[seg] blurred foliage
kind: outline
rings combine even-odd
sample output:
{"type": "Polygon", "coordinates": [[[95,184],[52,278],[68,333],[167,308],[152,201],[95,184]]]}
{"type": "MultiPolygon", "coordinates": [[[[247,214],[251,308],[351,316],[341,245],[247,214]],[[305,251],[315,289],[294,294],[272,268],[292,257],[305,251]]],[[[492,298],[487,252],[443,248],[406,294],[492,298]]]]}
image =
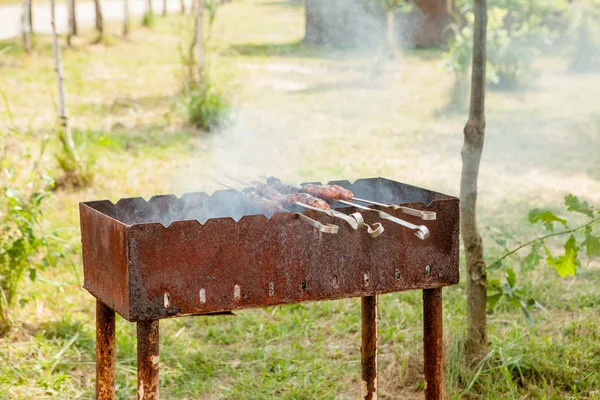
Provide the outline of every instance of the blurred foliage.
{"type": "Polygon", "coordinates": [[[231,110],[231,103],[226,93],[216,81],[209,68],[205,68],[203,80],[200,84],[195,82],[187,83],[184,87],[183,103],[187,112],[189,122],[195,126],[206,131],[214,131],[222,127],[227,123],[229,114],[231,110]]]}
{"type": "Polygon", "coordinates": [[[574,6],[571,15],[571,24],[572,28],[570,34],[572,54],[571,53],[570,69],[575,72],[587,72],[600,70],[600,2],[585,1],[574,6]]]}
{"type": "Polygon", "coordinates": [[[527,293],[518,283],[519,278],[525,281],[527,273],[533,271],[545,258],[546,264],[554,268],[560,277],[575,275],[578,267],[582,266],[582,259],[586,259],[588,263],[600,256],[600,232],[595,227],[600,226],[600,210],[570,193],[565,199],[566,213],[572,213],[568,217],[556,215],[552,210],[538,208],[530,210],[528,217],[529,223],[542,226],[546,233],[509,251],[508,242],[515,239],[513,235],[504,231],[491,236],[498,246],[506,253],[488,266],[489,277],[501,273],[505,279],[505,283],[497,278],[488,279],[488,307],[491,312],[503,297],[512,305],[523,310],[528,319],[532,319],[530,311],[532,307],[544,308],[534,299],[526,299],[527,293]],[[550,240],[555,237],[568,238],[560,244],[564,251],[559,255],[555,255],[552,249],[557,245],[550,240]],[[569,227],[569,220],[576,219],[582,216],[587,220],[574,228],[569,227]],[[513,267],[514,263],[508,263],[509,258],[516,258],[519,268],[517,272],[513,267]],[[521,248],[530,250],[523,258],[520,253],[521,248]],[[555,232],[555,226],[559,226],[561,230],[555,232]],[[518,271],[521,276],[517,276],[518,271]]]}
{"type": "MultiPolygon", "coordinates": [[[[535,75],[532,66],[535,56],[544,50],[550,48],[556,39],[567,32],[569,4],[567,0],[534,0],[526,2],[514,0],[491,0],[488,4],[487,57],[487,77],[489,86],[501,89],[514,89],[529,84],[535,75]]],[[[470,1],[460,1],[456,4],[455,21],[448,29],[453,35],[444,63],[446,68],[455,73],[457,77],[467,73],[471,64],[473,15],[470,1]]]]}
{"type": "Polygon", "coordinates": [[[401,11],[404,12],[411,12],[413,5],[410,1],[404,0],[377,0],[379,3],[386,11],[391,12],[401,11]]]}
{"type": "Polygon", "coordinates": [[[146,12],[147,13],[144,13],[142,20],[142,26],[150,28],[153,28],[155,25],[155,19],[154,14],[146,12]]]}
{"type": "MultiPolygon", "coordinates": [[[[51,177],[44,172],[40,165],[48,141],[45,137],[39,145],[39,152],[35,155],[26,146],[17,151],[8,148],[8,138],[17,139],[11,135],[19,135],[18,141],[29,138],[9,126],[7,130],[0,128],[0,257],[0,337],[9,330],[11,323],[9,312],[15,301],[17,290],[27,271],[30,280],[35,280],[39,269],[55,263],[58,254],[51,250],[50,236],[44,234],[42,228],[42,204],[47,197],[51,195],[51,189],[54,183],[51,177]]],[[[10,117],[10,108],[3,94],[6,108],[10,117]]]]}
{"type": "Polygon", "coordinates": [[[69,188],[77,188],[88,187],[93,183],[94,177],[94,167],[95,160],[92,154],[81,158],[80,154],[85,154],[85,151],[79,151],[82,149],[75,149],[68,143],[68,139],[60,127],[58,133],[58,138],[61,144],[54,153],[54,156],[62,175],[57,178],[56,184],[56,188],[68,187],[69,188]]]}

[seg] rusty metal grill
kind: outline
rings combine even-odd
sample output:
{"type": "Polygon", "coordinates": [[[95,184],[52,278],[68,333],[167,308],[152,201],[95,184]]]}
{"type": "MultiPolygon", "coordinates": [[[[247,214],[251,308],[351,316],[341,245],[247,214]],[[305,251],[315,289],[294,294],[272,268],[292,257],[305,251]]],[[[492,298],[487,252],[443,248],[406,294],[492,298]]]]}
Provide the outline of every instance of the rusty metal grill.
{"type": "MultiPolygon", "coordinates": [[[[157,320],[162,318],[232,312],[236,310],[302,302],[361,297],[368,299],[370,320],[376,312],[376,295],[414,289],[436,289],[459,282],[459,202],[457,198],[382,178],[368,178],[354,182],[342,181],[330,182],[351,190],[357,197],[385,204],[390,203],[435,213],[437,219],[425,221],[401,211],[373,206],[416,225],[425,225],[431,234],[429,238],[421,240],[405,227],[381,219],[374,213],[362,213],[367,224],[382,223],[386,229],[381,236],[373,238],[364,230],[354,230],[349,226],[340,224],[337,234],[322,233],[302,221],[297,212],[324,223],[336,223],[332,217],[309,210],[296,209],[265,216],[239,192],[224,189],[213,194],[191,193],[178,198],[173,195],[154,196],[148,201],[141,198],[120,199],[115,205],[107,200],[80,203],[80,211],[85,287],[101,304],[115,311],[129,321],[138,322],[138,332],[158,332],[157,320]]],[[[339,203],[335,210],[348,214],[361,210],[339,203]]],[[[98,309],[102,322],[111,326],[105,309],[98,309]]],[[[109,343],[99,332],[99,343],[109,343]]],[[[140,343],[155,343],[144,336],[140,343]]],[[[142,371],[155,371],[147,366],[140,366],[142,371]]],[[[106,372],[106,361],[102,363],[100,370],[106,372]]],[[[438,306],[441,314],[441,290],[438,306]]]]}

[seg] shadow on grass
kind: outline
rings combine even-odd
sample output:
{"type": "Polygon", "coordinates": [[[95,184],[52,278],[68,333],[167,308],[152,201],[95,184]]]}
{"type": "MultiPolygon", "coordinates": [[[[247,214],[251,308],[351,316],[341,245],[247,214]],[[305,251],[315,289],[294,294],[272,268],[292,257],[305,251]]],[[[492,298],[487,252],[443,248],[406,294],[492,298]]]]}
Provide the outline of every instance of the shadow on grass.
{"type": "Polygon", "coordinates": [[[354,54],[364,54],[365,49],[346,47],[316,46],[306,44],[303,40],[286,43],[251,43],[232,45],[222,52],[222,55],[227,56],[267,57],[298,58],[317,58],[334,60],[345,58],[354,54]]]}
{"type": "MultiPolygon", "coordinates": [[[[82,130],[74,132],[74,136],[78,145],[83,147],[101,149],[112,151],[124,151],[135,155],[155,151],[167,151],[176,147],[183,150],[194,150],[193,139],[198,137],[199,131],[190,127],[182,127],[168,132],[162,124],[150,124],[148,125],[140,125],[130,128],[118,125],[114,127],[109,131],[93,130],[82,130]]],[[[90,152],[94,152],[97,150],[91,150],[90,152]]]]}
{"type": "Polygon", "coordinates": [[[261,5],[272,6],[277,6],[281,7],[282,6],[286,7],[299,8],[303,8],[304,6],[304,1],[302,0],[287,0],[283,1],[272,1],[264,3],[261,5]]]}
{"type": "Polygon", "coordinates": [[[180,101],[180,93],[175,93],[170,96],[122,97],[115,98],[110,102],[93,102],[77,105],[74,109],[73,115],[92,114],[99,114],[117,117],[117,121],[107,130],[95,129],[75,129],[74,136],[78,146],[87,147],[100,147],[105,149],[137,153],[155,149],[167,149],[175,146],[184,147],[188,145],[192,146],[191,140],[206,133],[187,124],[174,123],[173,119],[179,120],[178,114],[186,112],[178,109],[180,101]],[[160,117],[154,117],[152,122],[138,124],[139,117],[148,113],[152,113],[160,117]],[[132,120],[136,121],[134,126],[128,126],[128,122],[119,122],[119,117],[124,117],[125,121],[132,120]]]}
{"type": "MultiPolygon", "coordinates": [[[[23,47],[22,41],[18,38],[10,38],[12,39],[0,40],[0,57],[3,55],[26,55],[25,50],[23,47]]],[[[50,40],[46,40],[44,36],[34,35],[32,37],[32,53],[40,53],[47,54],[52,52],[52,44],[50,40]]],[[[0,59],[0,66],[4,65],[3,64],[1,58],[0,59]]]]}
{"type": "Polygon", "coordinates": [[[69,317],[62,316],[60,319],[43,323],[39,326],[37,336],[52,341],[63,341],[67,342],[73,340],[73,346],[91,356],[95,355],[95,338],[93,334],[93,327],[87,326],[81,321],[75,320],[69,317]]]}
{"type": "Polygon", "coordinates": [[[365,79],[359,79],[355,80],[342,82],[330,82],[314,85],[301,90],[294,91],[293,94],[318,94],[333,91],[357,90],[361,91],[368,90],[380,90],[384,88],[383,84],[378,84],[377,82],[365,79]]]}
{"type": "Polygon", "coordinates": [[[233,45],[229,46],[223,53],[227,56],[269,57],[320,57],[326,55],[325,50],[306,45],[303,41],[294,41],[296,42],[282,43],[252,43],[233,45]]]}

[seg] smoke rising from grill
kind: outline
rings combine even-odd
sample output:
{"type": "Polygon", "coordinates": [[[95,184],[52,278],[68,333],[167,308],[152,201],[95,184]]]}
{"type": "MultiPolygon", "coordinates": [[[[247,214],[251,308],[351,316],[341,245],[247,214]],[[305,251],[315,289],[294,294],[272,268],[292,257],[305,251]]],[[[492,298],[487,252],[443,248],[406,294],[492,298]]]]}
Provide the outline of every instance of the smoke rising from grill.
{"type": "MultiPolygon", "coordinates": [[[[454,75],[441,69],[442,54],[426,52],[407,53],[392,61],[385,56],[386,35],[379,31],[379,38],[366,49],[342,51],[287,50],[283,45],[272,43],[273,50],[253,48],[252,44],[234,46],[233,51],[252,55],[252,51],[268,51],[267,61],[245,56],[234,64],[236,69],[251,78],[236,99],[237,111],[230,126],[201,141],[202,156],[183,171],[174,187],[176,193],[199,191],[212,192],[223,188],[211,182],[228,174],[249,180],[262,175],[275,175],[289,182],[321,181],[387,175],[406,182],[457,194],[460,180],[462,130],[467,114],[465,110],[453,113],[441,112],[449,102],[454,75]]],[[[597,199],[600,192],[600,161],[594,146],[600,124],[593,116],[597,108],[592,99],[600,80],[596,73],[584,75],[570,73],[570,62],[557,63],[540,54],[532,62],[535,78],[517,90],[488,90],[487,136],[481,172],[481,208],[484,216],[494,217],[498,202],[518,203],[538,192],[542,203],[560,202],[565,190],[597,199]],[[556,163],[560,159],[569,159],[568,164],[556,163]],[[507,192],[515,193],[511,200],[506,197],[507,192]]],[[[425,20],[414,13],[397,17],[397,24],[406,48],[414,47],[411,38],[425,20]]],[[[359,24],[354,28],[354,37],[372,38],[374,30],[359,24]]],[[[534,41],[520,43],[526,49],[550,50],[538,36],[534,41]]],[[[582,39],[577,41],[581,53],[593,55],[595,47],[582,39]]],[[[586,70],[594,70],[593,56],[583,62],[586,70]]],[[[560,40],[567,42],[573,37],[565,32],[560,40]]],[[[496,58],[494,47],[489,47],[489,58],[496,58]]],[[[530,206],[522,204],[520,211],[530,206]]]]}

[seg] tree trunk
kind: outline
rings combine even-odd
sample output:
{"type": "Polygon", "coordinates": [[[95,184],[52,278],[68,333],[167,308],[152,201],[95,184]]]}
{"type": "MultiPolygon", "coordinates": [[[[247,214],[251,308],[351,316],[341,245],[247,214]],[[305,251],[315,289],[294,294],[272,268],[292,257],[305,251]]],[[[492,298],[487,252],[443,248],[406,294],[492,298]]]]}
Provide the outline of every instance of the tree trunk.
{"type": "Polygon", "coordinates": [[[69,25],[67,37],[67,45],[71,47],[71,41],[73,36],[77,35],[76,11],[75,4],[75,0],[68,0],[68,21],[69,25]]]}
{"type": "Polygon", "coordinates": [[[147,13],[149,16],[153,15],[153,5],[152,0],[147,0],[147,13]]]}
{"type": "Polygon", "coordinates": [[[162,15],[165,16],[167,15],[167,0],[163,0],[163,8],[162,15]]]}
{"type": "Polygon", "coordinates": [[[198,77],[198,85],[201,86],[203,82],[204,75],[205,57],[204,51],[203,32],[203,20],[204,0],[197,0],[196,20],[195,25],[195,35],[196,51],[198,59],[198,71],[197,69],[198,77]]]}
{"type": "MultiPolygon", "coordinates": [[[[447,0],[415,0],[414,3],[418,9],[422,22],[413,40],[415,45],[424,47],[437,46],[447,44],[447,39],[446,28],[452,19],[448,11],[448,7],[447,0]]],[[[413,11],[413,19],[417,17],[413,11]]]]}
{"type": "Polygon", "coordinates": [[[123,0],[124,11],[123,28],[123,36],[126,37],[129,35],[129,0],[123,0]]]}
{"type": "Polygon", "coordinates": [[[181,10],[181,14],[184,15],[186,14],[186,9],[185,0],[180,0],[181,10]]]}
{"type": "Polygon", "coordinates": [[[67,152],[74,162],[76,162],[79,168],[81,165],[80,159],[76,150],[70,126],[68,121],[68,117],[66,101],[66,95],[63,78],[63,73],[60,48],[55,23],[55,0],[51,0],[51,23],[53,39],[53,52],[57,82],[59,101],[59,115],[61,134],[67,152]]]}
{"type": "Polygon", "coordinates": [[[98,33],[98,36],[97,41],[99,42],[102,40],[103,36],[104,29],[103,18],[101,7],[100,0],[94,0],[95,12],[95,26],[98,33]]]}
{"type": "Polygon", "coordinates": [[[76,8],[77,10],[77,5],[76,0],[69,0],[72,1],[73,15],[73,33],[74,35],[78,35],[78,30],[77,15],[76,8]]]}
{"type": "Polygon", "coordinates": [[[467,321],[468,325],[467,348],[469,357],[472,362],[478,362],[487,352],[487,327],[486,304],[487,285],[486,276],[486,267],[483,257],[483,248],[482,239],[477,226],[476,210],[477,196],[477,185],[479,169],[484,142],[485,124],[486,48],[487,10],[486,0],[474,0],[474,13],[475,19],[474,26],[471,92],[469,117],[464,129],[464,142],[462,152],[463,165],[461,179],[460,197],[461,221],[461,231],[466,257],[467,287],[467,321]]]}
{"type": "Polygon", "coordinates": [[[29,20],[29,25],[31,34],[33,37],[34,32],[33,25],[33,8],[32,6],[33,0],[29,0],[28,3],[29,12],[28,10],[29,20]]]}
{"type": "Polygon", "coordinates": [[[32,40],[31,36],[32,32],[31,26],[31,0],[24,0],[23,3],[22,26],[22,34],[23,46],[27,54],[30,54],[32,50],[32,40]]]}
{"type": "Polygon", "coordinates": [[[397,58],[396,57],[397,45],[397,35],[395,20],[395,14],[394,10],[389,10],[386,12],[387,16],[387,35],[389,51],[389,57],[393,59],[397,58]]]}

